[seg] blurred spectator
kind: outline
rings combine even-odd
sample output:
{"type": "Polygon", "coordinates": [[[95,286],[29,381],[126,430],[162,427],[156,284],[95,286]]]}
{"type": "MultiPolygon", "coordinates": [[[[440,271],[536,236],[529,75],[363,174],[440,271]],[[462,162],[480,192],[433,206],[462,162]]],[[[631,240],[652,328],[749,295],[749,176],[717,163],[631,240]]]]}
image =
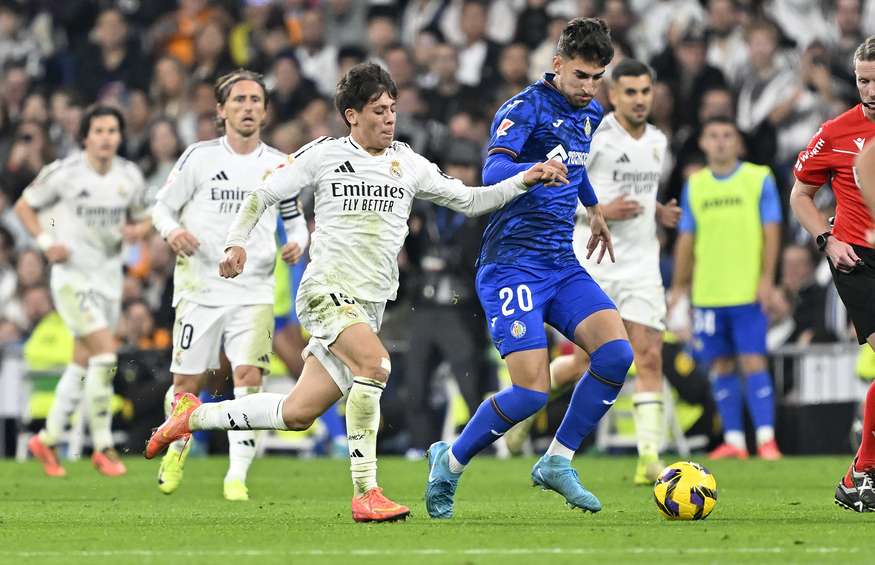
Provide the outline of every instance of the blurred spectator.
{"type": "MultiPolygon", "coordinates": [[[[499,44],[506,44],[512,42],[516,34],[520,11],[523,7],[523,2],[519,0],[478,0],[485,7],[485,36],[490,40],[499,44]]],[[[464,31],[456,23],[461,19],[465,6],[470,0],[449,0],[444,11],[440,17],[439,28],[449,42],[461,46],[464,42],[464,31]]],[[[566,0],[555,0],[551,3],[558,5],[569,4],[566,0]]],[[[542,27],[540,22],[535,21],[528,24],[532,28],[542,27]]]]}
{"type": "Polygon", "coordinates": [[[707,3],[708,17],[708,36],[707,63],[720,70],[728,82],[733,88],[737,88],[740,84],[748,64],[749,55],[742,28],[738,8],[735,0],[711,0],[707,3]]]}
{"type": "Polygon", "coordinates": [[[33,121],[45,127],[49,124],[49,119],[48,104],[44,95],[41,92],[35,91],[30,93],[26,96],[22,105],[22,111],[21,115],[22,121],[33,121]]]}
{"type": "Polygon", "coordinates": [[[367,29],[367,35],[368,43],[367,48],[372,58],[379,59],[382,55],[385,48],[394,43],[399,36],[398,29],[396,23],[394,10],[387,6],[381,6],[377,5],[370,8],[368,12],[367,29]]]}
{"type": "Polygon", "coordinates": [[[286,154],[293,154],[310,141],[309,137],[301,122],[294,121],[279,125],[272,133],[269,143],[271,146],[286,154]]]}
{"type": "Polygon", "coordinates": [[[401,17],[401,26],[400,37],[402,42],[406,45],[412,47],[414,44],[417,36],[423,29],[439,27],[440,20],[447,6],[448,0],[410,0],[405,7],[401,17]]]}
{"type": "Polygon", "coordinates": [[[301,21],[302,27],[302,39],[301,44],[295,51],[299,61],[302,74],[314,82],[322,95],[333,98],[334,92],[337,82],[337,48],[330,43],[325,35],[325,28],[321,13],[315,10],[309,10],[303,14],[301,21]]]}
{"type": "Polygon", "coordinates": [[[435,46],[430,63],[429,71],[435,82],[434,87],[423,91],[422,96],[426,106],[425,118],[447,123],[452,115],[463,109],[470,109],[483,100],[477,89],[460,83],[457,78],[458,62],[457,51],[455,47],[446,43],[442,43],[435,46]]]}
{"type": "Polygon", "coordinates": [[[417,70],[413,61],[411,53],[402,45],[396,43],[386,48],[383,53],[382,57],[386,68],[395,81],[397,87],[400,89],[416,85],[417,70]]]}
{"type": "Polygon", "coordinates": [[[280,8],[269,0],[245,0],[243,13],[244,19],[231,30],[228,41],[231,58],[235,66],[263,72],[268,63],[268,59],[263,49],[264,43],[270,44],[280,42],[284,47],[290,45],[290,41],[282,19],[282,12],[280,8]],[[278,27],[282,33],[277,35],[277,40],[269,40],[268,36],[278,27]]]}
{"type": "Polygon", "coordinates": [[[305,29],[308,24],[305,20],[304,16],[307,10],[313,8],[310,4],[310,0],[278,0],[283,13],[283,20],[292,46],[297,46],[304,42],[305,29]]]}
{"type": "Polygon", "coordinates": [[[54,160],[54,151],[46,130],[40,123],[33,121],[24,121],[16,128],[14,141],[2,168],[3,189],[7,198],[11,201],[16,201],[27,186],[37,175],[43,167],[54,160]]]}
{"type": "Polygon", "coordinates": [[[805,50],[815,41],[823,39],[827,33],[827,22],[824,11],[825,3],[818,0],[766,0],[763,4],[763,10],[766,15],[776,22],[783,33],[792,40],[799,49],[805,50]]]}
{"type": "Polygon", "coordinates": [[[149,154],[147,166],[143,168],[147,188],[146,193],[147,202],[151,205],[157,191],[166,181],[176,161],[181,154],[184,148],[176,131],[175,123],[170,118],[158,118],[149,129],[149,154]]]}
{"type": "MultiPolygon", "coordinates": [[[[149,127],[152,116],[152,107],[145,91],[141,90],[134,90],[127,93],[124,97],[123,113],[125,117],[125,133],[120,153],[130,160],[138,163],[147,156],[149,149],[148,145],[149,139],[149,127]]],[[[81,118],[81,111],[76,113],[77,116],[81,118]]]]}
{"type": "Polygon", "coordinates": [[[675,127],[694,124],[703,95],[707,90],[725,85],[724,77],[720,71],[706,62],[706,37],[705,30],[701,25],[694,23],[685,25],[679,21],[672,25],[672,35],[678,38],[651,62],[659,81],[665,82],[670,86],[675,100],[674,113],[675,127]]]}
{"type": "Polygon", "coordinates": [[[170,55],[174,57],[187,67],[192,65],[195,59],[194,46],[194,37],[201,27],[207,24],[214,15],[215,10],[209,6],[209,0],[178,0],[179,9],[162,17],[150,30],[151,39],[153,43],[153,52],[157,55],[170,55]]]}
{"type": "Polygon", "coordinates": [[[278,55],[271,67],[270,74],[266,79],[268,86],[270,106],[275,114],[275,121],[284,122],[297,118],[306,105],[319,96],[316,85],[309,79],[302,76],[300,66],[294,52],[289,50],[278,55]]]}
{"type": "Polygon", "coordinates": [[[32,370],[45,370],[63,366],[71,361],[73,352],[73,338],[60,316],[54,308],[48,287],[44,285],[37,285],[28,288],[23,295],[22,301],[28,322],[27,337],[23,352],[28,368],[32,370]]]}
{"type": "MultiPolygon", "coordinates": [[[[744,78],[738,97],[737,122],[740,130],[756,143],[754,147],[748,147],[748,154],[768,163],[787,163],[795,159],[822,122],[818,96],[806,88],[797,70],[782,66],[777,52],[780,44],[781,32],[775,24],[767,20],[762,19],[753,21],[748,29],[746,38],[750,50],[751,72],[744,78]]],[[[787,178],[778,178],[779,182],[786,183],[787,178]]]]}
{"type": "Polygon", "coordinates": [[[793,329],[788,338],[788,342],[804,345],[814,342],[823,342],[834,341],[835,337],[826,327],[826,314],[827,288],[817,283],[815,275],[816,268],[821,258],[812,246],[804,246],[796,244],[789,244],[782,250],[781,263],[781,277],[780,286],[791,306],[793,323],[793,329]]]}
{"type": "Polygon", "coordinates": [[[560,35],[569,18],[564,15],[559,15],[553,17],[548,24],[546,38],[531,52],[529,61],[530,67],[529,80],[533,83],[539,80],[545,73],[553,73],[552,62],[552,57],[555,55],[560,35]]]}
{"type": "Polygon", "coordinates": [[[48,282],[48,278],[45,261],[40,253],[32,249],[19,253],[16,263],[16,273],[18,284],[18,294],[21,295],[26,288],[33,286],[45,286],[48,282]]]}
{"type": "Polygon", "coordinates": [[[155,314],[155,323],[157,327],[168,329],[172,328],[175,314],[172,304],[173,285],[172,278],[175,267],[175,256],[170,247],[158,233],[153,233],[150,237],[148,243],[148,252],[150,263],[150,269],[143,281],[142,297],[149,306],[150,310],[155,314]]]}
{"type": "MultiPolygon", "coordinates": [[[[500,104],[516,95],[530,85],[529,76],[529,50],[527,46],[521,43],[511,43],[502,48],[499,61],[497,82],[488,95],[500,104]]],[[[486,94],[481,88],[481,96],[486,94]]]]}
{"type": "MultiPolygon", "coordinates": [[[[708,19],[705,10],[697,0],[630,0],[630,6],[638,22],[630,32],[627,39],[632,40],[636,58],[645,61],[651,60],[668,47],[676,45],[678,41],[678,33],[691,28],[703,29],[708,19]]],[[[663,76],[657,72],[657,79],[666,80],[663,76]]]]}
{"type": "Polygon", "coordinates": [[[17,313],[15,310],[13,303],[17,289],[17,279],[15,269],[13,265],[15,240],[11,232],[0,225],[0,319],[7,320],[14,319],[17,313]]]}
{"type": "Polygon", "coordinates": [[[14,0],[1,0],[0,5],[0,69],[4,68],[9,62],[15,62],[21,65],[29,76],[33,78],[41,78],[43,73],[42,54],[39,45],[30,32],[26,28],[23,18],[22,4],[14,0]]]}
{"type": "Polygon", "coordinates": [[[101,89],[109,83],[118,82],[128,88],[147,89],[149,82],[148,64],[140,51],[136,42],[130,38],[128,24],[122,13],[115,9],[108,9],[100,13],[90,35],[92,42],[78,57],[79,61],[76,83],[88,100],[96,100],[101,89]]]}
{"type": "Polygon", "coordinates": [[[49,133],[57,158],[65,158],[79,151],[77,136],[82,113],[85,106],[83,94],[75,87],[61,87],[51,94],[49,102],[49,109],[51,122],[49,133]]]}
{"type": "Polygon", "coordinates": [[[30,80],[25,67],[13,61],[9,61],[4,67],[0,67],[4,75],[0,79],[0,104],[5,108],[6,114],[12,125],[17,124],[21,119],[21,113],[24,100],[30,88],[30,80]]]}
{"type": "MultiPolygon", "coordinates": [[[[4,192],[0,190],[0,229],[4,230],[11,234],[15,252],[20,252],[35,246],[35,242],[14,212],[11,201],[6,196],[4,192]]],[[[2,311],[3,304],[0,300],[0,311],[2,311]]],[[[2,183],[0,183],[0,189],[2,188],[2,183]]]]}
{"type": "Polygon", "coordinates": [[[178,133],[186,146],[194,142],[197,136],[197,117],[191,109],[188,96],[188,75],[180,60],[172,56],[162,56],[155,62],[153,79],[150,89],[151,98],[158,112],[176,120],[178,133]]]}
{"type": "Polygon", "coordinates": [[[829,53],[831,73],[846,84],[850,91],[851,99],[856,101],[857,97],[854,58],[854,53],[857,47],[865,41],[866,35],[863,30],[862,9],[862,0],[836,0],[832,12],[832,23],[828,34],[824,41],[829,53]]]}
{"type": "Polygon", "coordinates": [[[353,45],[361,47],[366,47],[368,40],[366,30],[368,3],[360,0],[322,0],[321,7],[326,29],[326,36],[332,38],[341,45],[353,45]]]}
{"type": "Polygon", "coordinates": [[[486,38],[485,34],[487,23],[487,6],[482,0],[465,0],[461,10],[458,25],[462,32],[462,42],[458,50],[459,69],[456,74],[460,83],[473,87],[482,86],[489,88],[494,86],[498,79],[497,74],[500,45],[486,38]]]}
{"type": "Polygon", "coordinates": [[[170,332],[163,328],[156,328],[153,316],[147,303],[141,299],[133,299],[124,303],[121,321],[119,325],[118,336],[120,343],[119,351],[124,352],[169,349],[172,344],[170,332]]]}
{"type": "Polygon", "coordinates": [[[228,48],[228,30],[221,19],[213,18],[197,30],[194,36],[194,60],[190,78],[191,82],[201,82],[214,83],[220,77],[235,69],[228,48]]]}
{"type": "MultiPolygon", "coordinates": [[[[547,37],[547,31],[550,18],[548,14],[547,9],[549,2],[546,0],[527,0],[523,9],[518,16],[514,41],[525,45],[530,49],[534,49],[544,41],[547,37]]],[[[608,22],[612,35],[615,33],[613,26],[608,22]]]]}

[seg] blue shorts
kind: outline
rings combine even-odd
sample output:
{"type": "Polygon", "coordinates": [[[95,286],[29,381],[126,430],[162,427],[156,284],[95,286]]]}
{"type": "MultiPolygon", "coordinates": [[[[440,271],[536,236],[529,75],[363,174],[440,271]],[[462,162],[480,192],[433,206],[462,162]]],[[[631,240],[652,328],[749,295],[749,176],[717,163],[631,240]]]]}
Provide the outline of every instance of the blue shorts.
{"type": "Polygon", "coordinates": [[[512,352],[544,348],[548,346],[544,323],[550,324],[570,340],[574,341],[574,332],[579,323],[595,312],[607,309],[617,309],[613,303],[581,265],[570,265],[554,268],[530,267],[493,263],[480,267],[476,279],[477,292],[487,317],[494,342],[502,357],[512,352]]]}
{"type": "Polygon", "coordinates": [[[725,307],[705,308],[694,307],[693,312],[693,332],[696,339],[696,359],[708,364],[718,357],[733,357],[740,354],[767,355],[766,334],[768,327],[768,320],[758,303],[725,307]]]}

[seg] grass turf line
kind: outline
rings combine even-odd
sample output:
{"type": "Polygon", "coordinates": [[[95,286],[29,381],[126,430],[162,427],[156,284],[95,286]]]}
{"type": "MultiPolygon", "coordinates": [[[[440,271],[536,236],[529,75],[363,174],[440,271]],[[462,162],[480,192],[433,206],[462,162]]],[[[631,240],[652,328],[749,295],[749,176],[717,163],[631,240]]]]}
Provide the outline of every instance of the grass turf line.
{"type": "Polygon", "coordinates": [[[599,497],[605,510],[594,515],[570,509],[559,495],[531,487],[529,475],[536,458],[504,460],[476,457],[460,482],[453,520],[429,520],[423,498],[428,463],[385,457],[379,460],[379,478],[388,498],[411,507],[411,518],[395,524],[355,524],[350,517],[351,483],[347,461],[274,456],[255,460],[248,481],[252,500],[240,504],[222,499],[222,482],[227,466],[227,458],[189,459],[183,484],[172,496],[157,490],[157,462],[134,457],[124,458],[130,472],[125,477],[102,477],[87,460],[67,464],[67,478],[46,478],[37,462],[0,460],[0,563],[94,564],[99,563],[190,564],[249,563],[424,563],[597,563],[638,562],[650,564],[844,563],[869,556],[873,514],[860,515],[833,505],[834,487],[846,469],[849,457],[786,458],[778,462],[750,461],[711,462],[693,456],[713,472],[719,488],[718,505],[710,517],[702,522],[669,522],[660,516],[652,500],[652,488],[633,486],[634,458],[580,457],[574,459],[584,485],[599,497]]]}

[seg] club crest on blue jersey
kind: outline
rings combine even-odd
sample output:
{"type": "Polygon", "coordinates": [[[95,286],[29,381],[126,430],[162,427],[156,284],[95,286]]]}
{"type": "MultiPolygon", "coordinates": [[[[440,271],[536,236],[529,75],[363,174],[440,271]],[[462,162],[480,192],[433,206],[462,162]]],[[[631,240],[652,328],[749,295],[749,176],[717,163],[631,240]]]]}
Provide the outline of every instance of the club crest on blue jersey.
{"type": "Polygon", "coordinates": [[[516,338],[522,338],[526,333],[526,327],[524,323],[516,319],[511,326],[511,335],[516,338]]]}
{"type": "Polygon", "coordinates": [[[589,117],[588,116],[585,118],[584,127],[584,133],[586,138],[591,138],[592,132],[592,127],[591,122],[589,117]]]}
{"type": "Polygon", "coordinates": [[[394,178],[399,179],[403,178],[403,173],[401,169],[399,161],[392,161],[390,169],[390,173],[394,178]]]}

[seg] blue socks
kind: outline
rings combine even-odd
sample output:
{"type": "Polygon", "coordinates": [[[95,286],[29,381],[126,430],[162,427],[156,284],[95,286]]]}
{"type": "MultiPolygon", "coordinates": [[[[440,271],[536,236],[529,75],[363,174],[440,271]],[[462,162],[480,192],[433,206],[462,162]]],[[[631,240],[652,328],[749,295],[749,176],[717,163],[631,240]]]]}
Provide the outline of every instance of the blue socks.
{"type": "Polygon", "coordinates": [[[743,432],[744,428],[743,421],[743,396],[738,376],[734,374],[730,374],[716,377],[713,383],[713,395],[722,421],[722,425],[724,432],[730,431],[738,431],[743,432]]]}
{"type": "Polygon", "coordinates": [[[547,403],[548,393],[540,392],[513,385],[512,386],[486,399],[465,427],[461,435],[452,445],[452,454],[461,465],[467,465],[472,457],[503,435],[515,424],[534,414],[547,403]]]}
{"type": "Polygon", "coordinates": [[[774,392],[772,381],[769,373],[765,371],[761,371],[750,375],[746,377],[746,400],[748,409],[756,429],[766,426],[774,428],[775,414],[774,392]]]}
{"type": "Polygon", "coordinates": [[[625,340],[616,340],[605,344],[593,352],[589,369],[575,388],[568,410],[560,425],[555,437],[556,441],[572,451],[576,451],[586,436],[591,432],[613,404],[624,383],[627,372],[633,360],[633,354],[629,342],[625,340]]]}

